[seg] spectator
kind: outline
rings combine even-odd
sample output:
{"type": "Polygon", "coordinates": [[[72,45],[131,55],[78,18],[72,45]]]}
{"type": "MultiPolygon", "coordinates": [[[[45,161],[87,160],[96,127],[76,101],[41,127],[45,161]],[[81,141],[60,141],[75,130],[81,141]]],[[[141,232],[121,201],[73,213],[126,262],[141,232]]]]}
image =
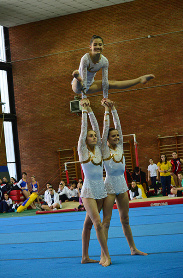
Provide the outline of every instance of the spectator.
{"type": "Polygon", "coordinates": [[[12,190],[20,190],[20,189],[17,184],[18,183],[14,177],[11,177],[10,180],[10,182],[12,186],[12,190]]]}
{"type": "Polygon", "coordinates": [[[178,173],[181,172],[181,164],[183,163],[183,159],[178,158],[177,152],[175,150],[172,154],[172,158],[173,157],[170,161],[170,162],[172,166],[172,174],[174,181],[176,187],[179,187],[180,185],[180,183],[178,177],[178,173]]]}
{"type": "Polygon", "coordinates": [[[57,194],[51,185],[48,188],[49,193],[47,194],[45,202],[41,207],[43,210],[50,211],[56,210],[62,208],[62,205],[60,204],[58,192],[57,194]]]}
{"type": "Polygon", "coordinates": [[[176,197],[182,197],[183,185],[183,172],[179,172],[178,174],[179,184],[181,184],[181,187],[174,187],[171,189],[171,193],[175,196],[172,197],[178,196],[176,197]]]}
{"type": "Polygon", "coordinates": [[[170,173],[171,169],[171,164],[168,160],[167,162],[167,158],[165,154],[162,154],[161,157],[160,162],[158,162],[157,167],[158,165],[158,170],[160,174],[160,179],[162,186],[162,195],[165,196],[170,194],[171,177],[170,173]]]}
{"type": "Polygon", "coordinates": [[[11,207],[13,207],[13,203],[11,198],[8,197],[10,196],[6,193],[4,193],[4,200],[1,202],[0,207],[0,212],[6,213],[8,212],[12,212],[15,210],[11,207]]]}
{"type": "Polygon", "coordinates": [[[130,190],[129,191],[130,196],[130,200],[141,199],[142,199],[142,192],[141,188],[138,187],[136,181],[132,181],[130,190]]]}
{"type": "Polygon", "coordinates": [[[46,190],[44,194],[44,202],[46,200],[47,196],[49,193],[49,186],[53,186],[49,183],[47,183],[46,186],[46,190]]]}
{"type": "MultiPolygon", "coordinates": [[[[35,193],[39,194],[39,182],[37,181],[36,180],[34,175],[31,176],[31,181],[30,186],[31,184],[32,189],[31,193],[35,193]]],[[[39,196],[38,194],[37,201],[40,206],[39,196]]],[[[33,202],[34,204],[35,206],[35,202],[33,202]]]]}
{"type": "MultiPolygon", "coordinates": [[[[28,188],[27,177],[27,173],[25,172],[22,173],[22,178],[17,184],[17,185],[22,191],[22,192],[26,199],[30,196],[30,192],[28,188]]],[[[36,209],[35,205],[33,204],[29,205],[34,209],[36,209]]]]}
{"type": "Polygon", "coordinates": [[[150,165],[148,167],[148,181],[152,180],[151,181],[152,186],[154,189],[155,195],[159,194],[161,191],[158,187],[156,181],[158,177],[158,166],[154,163],[152,158],[150,158],[149,161],[150,165]]]}
{"type": "Polygon", "coordinates": [[[30,196],[30,192],[28,188],[27,177],[27,173],[25,172],[22,173],[22,178],[17,184],[17,185],[22,191],[22,192],[26,199],[30,196]]]}
{"type": "Polygon", "coordinates": [[[80,197],[81,193],[81,188],[82,190],[83,182],[81,178],[79,182],[78,180],[77,188],[79,199],[79,204],[78,208],[75,208],[75,211],[84,211],[85,210],[84,205],[82,201],[82,198],[80,197]]]}
{"type": "Polygon", "coordinates": [[[8,181],[6,177],[3,177],[1,187],[3,192],[10,192],[11,190],[11,183],[9,182],[8,181]]]}
{"type": "Polygon", "coordinates": [[[59,200],[61,200],[61,202],[66,202],[64,201],[68,200],[69,192],[69,188],[66,186],[64,181],[62,180],[61,180],[59,185],[58,192],[59,196],[59,200]]]}
{"type": "Polygon", "coordinates": [[[143,187],[146,194],[148,188],[146,180],[146,173],[142,171],[141,170],[139,167],[135,167],[135,168],[132,174],[132,179],[138,183],[142,184],[143,187]]]}
{"type": "Polygon", "coordinates": [[[78,190],[75,188],[76,184],[76,181],[73,181],[71,184],[68,194],[68,201],[74,201],[79,202],[78,190]]]}

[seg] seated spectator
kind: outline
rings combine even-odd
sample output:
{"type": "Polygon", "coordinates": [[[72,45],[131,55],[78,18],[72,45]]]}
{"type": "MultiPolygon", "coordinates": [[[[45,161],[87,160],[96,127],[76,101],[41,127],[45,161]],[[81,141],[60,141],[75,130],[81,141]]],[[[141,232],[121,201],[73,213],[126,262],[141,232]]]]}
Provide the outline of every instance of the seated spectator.
{"type": "MultiPolygon", "coordinates": [[[[30,184],[32,188],[31,194],[34,193],[40,194],[39,193],[39,184],[38,180],[37,182],[34,175],[32,175],[31,178],[31,183],[30,184]]],[[[38,197],[37,199],[36,199],[38,203],[39,205],[40,203],[39,198],[39,194],[38,197]]],[[[35,206],[35,201],[33,203],[35,206]]]]}
{"type": "MultiPolygon", "coordinates": [[[[26,199],[30,196],[30,192],[28,188],[27,177],[27,173],[25,172],[22,173],[22,178],[17,184],[17,185],[22,191],[22,192],[26,199]]],[[[34,209],[36,209],[35,205],[33,204],[29,205],[34,209]]]]}
{"type": "Polygon", "coordinates": [[[47,183],[46,186],[46,190],[44,194],[44,202],[47,202],[45,201],[47,197],[47,196],[49,193],[49,186],[53,186],[49,183],[47,183]]]}
{"type": "Polygon", "coordinates": [[[130,200],[140,199],[144,198],[148,198],[147,197],[141,184],[137,184],[136,181],[132,181],[131,186],[129,192],[130,196],[130,200]]]}
{"type": "Polygon", "coordinates": [[[155,195],[159,194],[161,191],[160,189],[159,191],[158,184],[156,182],[158,178],[158,166],[154,163],[152,158],[150,158],[149,161],[150,165],[148,167],[148,181],[152,180],[151,181],[151,184],[154,189],[154,191],[155,195]]]}
{"type": "Polygon", "coordinates": [[[18,183],[14,177],[11,177],[10,180],[10,182],[12,186],[12,190],[22,190],[18,187],[17,183],[18,183]]]}
{"type": "Polygon", "coordinates": [[[64,201],[68,200],[69,192],[69,188],[66,186],[64,181],[62,180],[61,180],[59,185],[58,192],[57,192],[59,195],[59,200],[61,200],[61,202],[66,202],[64,201]]]}
{"type": "Polygon", "coordinates": [[[56,210],[62,208],[62,205],[60,204],[58,192],[57,194],[51,185],[49,185],[48,190],[49,191],[47,195],[46,196],[45,203],[40,207],[44,210],[51,211],[56,210]]]}
{"type": "Polygon", "coordinates": [[[179,172],[178,175],[179,182],[181,185],[181,187],[174,187],[171,189],[171,193],[175,196],[172,197],[178,196],[176,197],[182,197],[183,185],[183,172],[179,172]]]}
{"type": "Polygon", "coordinates": [[[133,170],[132,177],[133,181],[135,180],[136,182],[142,184],[142,185],[144,189],[145,193],[147,192],[148,188],[146,180],[146,173],[142,171],[141,170],[139,167],[135,167],[134,172],[133,170]]]}
{"type": "Polygon", "coordinates": [[[22,173],[22,178],[17,184],[17,185],[22,191],[22,192],[26,199],[30,196],[30,192],[28,188],[27,177],[27,173],[25,172],[22,173]]]}
{"type": "Polygon", "coordinates": [[[9,182],[8,181],[6,177],[3,177],[1,185],[1,189],[3,193],[6,192],[8,192],[8,194],[11,190],[11,183],[9,182]]]}
{"type": "Polygon", "coordinates": [[[79,204],[78,208],[75,208],[75,211],[84,211],[85,210],[84,205],[82,201],[82,198],[80,197],[81,193],[81,191],[83,184],[83,182],[80,178],[80,181],[78,181],[77,188],[79,199],[79,204]]]}
{"type": "Polygon", "coordinates": [[[66,201],[75,201],[79,202],[78,189],[77,191],[76,186],[77,182],[75,181],[74,180],[71,184],[68,194],[68,200],[66,201]]]}
{"type": "Polygon", "coordinates": [[[13,203],[11,198],[8,197],[10,196],[6,193],[4,193],[4,200],[1,202],[0,207],[0,212],[6,213],[8,212],[12,212],[15,210],[11,207],[13,207],[13,203]]]}

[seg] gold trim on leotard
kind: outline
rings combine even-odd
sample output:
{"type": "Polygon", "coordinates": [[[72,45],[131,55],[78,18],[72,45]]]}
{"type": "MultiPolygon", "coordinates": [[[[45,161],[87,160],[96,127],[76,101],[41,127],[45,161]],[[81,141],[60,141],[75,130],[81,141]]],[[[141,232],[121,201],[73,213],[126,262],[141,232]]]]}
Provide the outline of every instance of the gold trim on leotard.
{"type": "Polygon", "coordinates": [[[87,163],[91,161],[95,166],[99,166],[98,165],[102,166],[102,158],[101,161],[99,163],[95,163],[93,160],[94,156],[91,156],[89,153],[89,158],[86,160],[81,162],[81,164],[83,164],[87,163]]]}
{"type": "Polygon", "coordinates": [[[118,161],[113,157],[118,154],[111,154],[113,155],[109,154],[111,155],[107,158],[102,160],[105,160],[103,161],[110,160],[112,158],[115,163],[121,163],[119,162],[123,163],[123,156],[122,154],[122,158],[118,161]]]}

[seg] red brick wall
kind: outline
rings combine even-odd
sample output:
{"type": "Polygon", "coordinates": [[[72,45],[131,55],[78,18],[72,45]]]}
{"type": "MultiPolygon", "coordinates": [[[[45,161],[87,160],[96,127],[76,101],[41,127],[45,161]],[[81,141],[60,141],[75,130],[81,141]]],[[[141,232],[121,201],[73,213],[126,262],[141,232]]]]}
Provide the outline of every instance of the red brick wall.
{"type": "MultiPolygon", "coordinates": [[[[144,86],[138,85],[134,88],[142,88],[152,86],[152,88],[113,94],[108,96],[116,102],[123,129],[123,134],[136,133],[138,144],[140,165],[143,170],[147,169],[149,157],[153,157],[156,163],[158,159],[157,135],[173,135],[177,132],[183,135],[182,84],[164,86],[162,85],[181,82],[182,78],[182,32],[176,32],[181,30],[182,20],[181,0],[173,0],[168,2],[164,0],[154,1],[140,0],[66,16],[10,28],[10,37],[14,82],[22,170],[27,171],[29,176],[34,173],[42,186],[55,174],[59,167],[57,151],[58,148],[65,149],[76,146],[80,131],[80,122],[81,118],[74,114],[70,113],[69,103],[74,97],[70,83],[72,79],[71,74],[73,70],[78,68],[81,57],[88,51],[89,42],[92,35],[97,34],[103,37],[105,45],[104,54],[109,60],[109,78],[120,80],[131,79],[147,73],[155,73],[156,79],[144,86]],[[146,38],[149,34],[153,38],[146,38]]],[[[103,109],[100,104],[101,94],[97,96],[90,98],[93,109],[102,128],[103,109]]],[[[101,73],[97,73],[96,79],[101,79],[101,73]]],[[[52,183],[56,186],[59,178],[52,183]]]]}

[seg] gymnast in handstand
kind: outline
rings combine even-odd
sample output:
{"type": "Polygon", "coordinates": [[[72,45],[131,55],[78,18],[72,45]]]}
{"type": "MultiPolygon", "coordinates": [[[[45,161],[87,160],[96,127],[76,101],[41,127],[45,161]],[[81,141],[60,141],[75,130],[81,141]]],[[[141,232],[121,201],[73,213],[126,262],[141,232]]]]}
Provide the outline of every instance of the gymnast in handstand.
{"type": "Polygon", "coordinates": [[[144,84],[148,81],[154,78],[153,74],[144,75],[135,79],[123,81],[116,81],[108,80],[108,71],[109,63],[107,58],[102,54],[104,46],[103,39],[99,36],[94,35],[91,39],[90,44],[90,53],[86,53],[81,59],[79,67],[79,70],[75,70],[72,74],[74,78],[72,82],[72,88],[75,93],[80,94],[82,93],[82,97],[85,98],[87,97],[86,94],[90,94],[98,92],[103,91],[103,97],[106,98],[108,97],[108,89],[125,89],[140,83],[144,84]],[[102,80],[94,80],[95,74],[102,68],[102,80]]]}
{"type": "Polygon", "coordinates": [[[88,252],[92,223],[94,225],[99,243],[100,243],[101,249],[104,255],[103,257],[102,266],[108,266],[112,263],[109,254],[107,244],[107,240],[104,233],[104,229],[102,225],[99,213],[101,209],[103,203],[103,199],[107,197],[107,193],[105,189],[103,178],[103,164],[101,150],[101,140],[100,133],[97,121],[92,110],[88,99],[84,99],[80,101],[82,108],[82,119],[81,132],[78,143],[78,150],[79,160],[82,165],[82,167],[85,177],[83,185],[81,192],[81,196],[84,206],[86,210],[86,216],[83,229],[82,238],[82,259],[81,263],[90,263],[97,262],[89,258],[88,252]],[[92,130],[88,130],[87,125],[87,112],[89,115],[90,121],[92,126],[92,130]]]}
{"type": "MultiPolygon", "coordinates": [[[[104,200],[103,209],[103,224],[106,237],[108,239],[108,231],[110,224],[114,202],[116,200],[117,205],[124,234],[130,247],[131,255],[147,255],[147,254],[138,250],[135,245],[133,238],[131,229],[129,223],[129,214],[128,216],[129,208],[129,198],[127,193],[128,189],[125,178],[124,174],[125,170],[125,159],[123,149],[123,138],[121,126],[119,118],[113,102],[109,100],[102,100],[102,104],[105,108],[103,133],[102,140],[102,151],[104,166],[106,172],[105,187],[109,196],[104,200]],[[111,110],[114,124],[115,128],[109,128],[109,106],[111,106],[111,110]]],[[[101,257],[101,264],[103,261],[103,254],[101,257]]]]}

